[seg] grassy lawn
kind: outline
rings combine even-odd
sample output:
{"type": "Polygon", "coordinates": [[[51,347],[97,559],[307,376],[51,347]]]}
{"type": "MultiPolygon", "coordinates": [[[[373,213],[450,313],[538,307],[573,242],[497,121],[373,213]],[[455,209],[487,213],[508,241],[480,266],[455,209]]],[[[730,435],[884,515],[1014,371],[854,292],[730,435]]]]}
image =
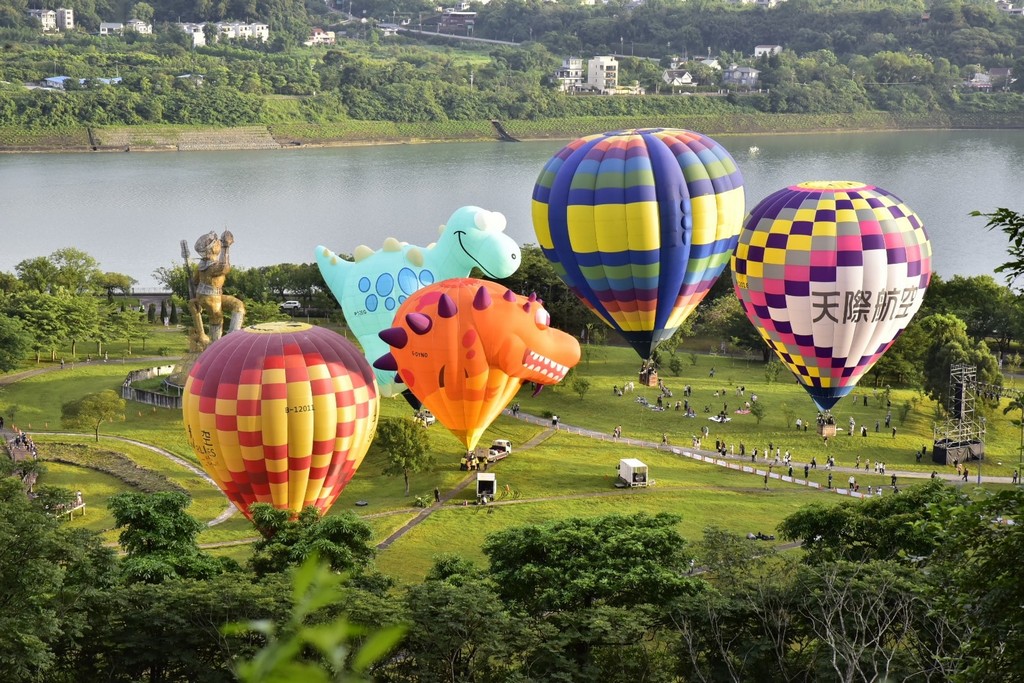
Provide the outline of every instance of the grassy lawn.
{"type": "MultiPolygon", "coordinates": [[[[760,477],[694,461],[665,450],[633,447],[626,440],[639,439],[659,443],[664,433],[674,448],[688,449],[703,425],[711,430],[702,445],[710,450],[718,439],[738,453],[742,443],[748,453],[772,445],[791,452],[797,463],[834,456],[839,466],[853,466],[859,456],[861,488],[889,483],[889,477],[863,471],[865,462],[884,461],[889,470],[933,471],[931,462],[916,463],[914,452],[931,443],[936,406],[916,390],[894,388],[888,409],[882,393],[865,384],[833,409],[840,428],[845,430],[852,415],[858,427],[854,437],[842,432],[826,445],[813,429],[816,407],[785,370],[776,382],[768,382],[760,361],[679,351],[684,366],[678,378],[666,371],[661,378],[674,391],[663,413],[644,408],[634,400],[641,395],[654,404],[658,389],[637,386],[634,393],[615,397],[611,388],[635,379],[639,361],[629,349],[587,347],[576,373],[592,385],[582,399],[567,387],[548,387],[535,399],[524,389],[517,398],[525,414],[558,415],[563,429],[528,450],[522,446],[547,429],[505,416],[498,417],[479,443],[482,448],[498,437],[514,443],[514,455],[492,466],[501,491],[507,484],[514,494],[492,506],[461,505],[476,498],[473,485],[378,556],[379,568],[405,582],[419,581],[440,549],[482,561],[480,545],[487,534],[510,525],[536,523],[572,516],[668,511],[681,515],[680,532],[688,539],[697,539],[704,527],[714,524],[739,533],[772,532],[780,520],[811,500],[837,504],[841,497],[773,480],[767,493],[760,477]],[[615,490],[616,465],[621,457],[637,457],[648,464],[656,486],[646,490],[615,490]],[[620,442],[567,433],[566,427],[580,427],[608,434],[621,424],[624,439],[620,442]],[[767,412],[760,425],[752,415],[735,413],[755,393],[767,412]],[[688,383],[697,418],[687,418],[673,408],[688,383]],[[725,408],[732,421],[720,425],[706,418],[725,408]],[[884,427],[886,410],[891,410],[896,436],[884,427]],[[796,430],[794,422],[798,417],[813,424],[809,431],[796,430]],[[859,436],[860,425],[868,425],[868,437],[859,436]]],[[[411,475],[409,496],[405,495],[403,478],[384,476],[385,455],[371,451],[331,512],[354,511],[371,523],[376,541],[385,539],[420,512],[411,504],[417,495],[431,500],[434,486],[448,492],[475,474],[457,469],[463,446],[440,423],[427,428],[436,462],[428,470],[411,475]]],[[[118,389],[128,371],[154,363],[113,359],[105,363],[75,364],[0,388],[0,412],[34,435],[44,457],[48,440],[69,438],[44,434],[60,429],[60,404],[103,389],[118,389]]],[[[194,463],[178,412],[130,403],[124,420],[101,426],[101,447],[123,453],[142,467],[157,470],[193,495],[192,514],[205,523],[220,514],[227,504],[222,494],[191,472],[144,448],[102,437],[113,434],[158,446],[194,463]]],[[[109,476],[81,468],[52,464],[45,482],[85,492],[89,515],[74,522],[102,532],[113,526],[105,510],[106,497],[126,486],[109,476]]],[[[1017,460],[1020,430],[998,409],[989,412],[984,474],[1009,476],[1017,460]]],[[[224,523],[201,532],[199,542],[211,543],[252,538],[255,532],[244,516],[236,515],[224,523]]],[[[412,410],[402,399],[382,400],[381,417],[409,416],[412,410]]],[[[245,545],[218,549],[216,553],[244,561],[252,547],[245,545]]],[[[828,473],[820,466],[809,478],[824,485],[828,473]]],[[[845,488],[848,473],[835,474],[834,485],[845,488]]],[[[795,467],[794,476],[803,478],[802,464],[795,467]]],[[[74,440],[91,444],[90,436],[74,440]]]]}
{"type": "MultiPolygon", "coordinates": [[[[857,458],[886,462],[888,468],[929,472],[936,468],[927,460],[917,463],[914,455],[923,445],[932,446],[936,404],[915,389],[892,388],[891,407],[887,409],[881,388],[876,392],[866,382],[832,409],[840,428],[846,431],[851,415],[857,424],[855,436],[843,430],[826,445],[814,430],[815,404],[785,369],[776,382],[768,383],[760,361],[698,354],[691,358],[685,348],[680,351],[684,366],[678,378],[666,370],[660,377],[673,392],[663,413],[647,409],[634,401],[639,395],[654,403],[659,389],[637,386],[634,393],[614,397],[612,388],[636,379],[639,362],[632,350],[599,347],[585,353],[576,373],[590,381],[591,388],[582,401],[566,387],[545,390],[535,399],[524,390],[518,397],[524,412],[535,414],[556,413],[564,424],[578,425],[608,433],[621,424],[624,437],[660,442],[663,432],[673,445],[688,446],[704,425],[711,429],[701,446],[713,450],[716,438],[739,450],[739,444],[763,450],[770,444],[792,452],[794,459],[802,462],[815,456],[820,464],[830,454],[839,466],[853,466],[857,458]],[[754,416],[734,413],[755,393],[767,409],[760,425],[754,416]],[[688,383],[693,389],[689,399],[698,416],[690,419],[673,409],[674,401],[684,401],[683,389],[688,383]],[[725,406],[732,421],[723,425],[706,419],[720,412],[725,406]],[[886,410],[891,410],[896,436],[884,426],[886,410]],[[808,431],[796,431],[795,418],[812,421],[808,431]],[[860,425],[868,425],[868,437],[860,437],[860,425]],[[745,387],[744,396],[737,395],[738,387],[745,387]],[[880,423],[880,432],[873,431],[876,420],[880,423]],[[712,366],[716,370],[714,378],[708,377],[712,366]]],[[[1009,476],[1018,462],[1020,431],[999,408],[988,413],[985,475],[1009,476]]]]}
{"type": "Polygon", "coordinates": [[[118,533],[114,528],[114,520],[107,508],[107,502],[112,495],[131,489],[123,482],[110,475],[83,467],[53,462],[45,463],[46,472],[38,481],[38,485],[55,486],[74,491],[81,491],[86,505],[84,516],[79,510],[68,524],[73,528],[84,528],[101,534],[105,542],[116,543],[118,533]]]}

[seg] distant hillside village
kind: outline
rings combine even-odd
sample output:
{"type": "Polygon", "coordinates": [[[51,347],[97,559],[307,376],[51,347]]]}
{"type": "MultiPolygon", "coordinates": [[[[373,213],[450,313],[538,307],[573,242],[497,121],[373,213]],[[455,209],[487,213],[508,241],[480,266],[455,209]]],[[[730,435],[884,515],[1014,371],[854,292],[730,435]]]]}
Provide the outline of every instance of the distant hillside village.
{"type": "MultiPolygon", "coordinates": [[[[223,21],[209,24],[182,22],[174,24],[182,31],[191,36],[193,46],[205,46],[210,39],[205,28],[209,25],[215,27],[215,40],[249,39],[264,42],[268,41],[270,33],[268,24],[223,21]]],[[[55,10],[43,9],[29,9],[28,14],[38,21],[43,32],[63,32],[75,29],[74,12],[73,8],[59,8],[55,10]]],[[[132,18],[126,22],[101,22],[98,35],[122,35],[128,31],[143,35],[151,35],[153,31],[153,24],[132,18]]],[[[326,33],[316,28],[309,44],[325,42],[321,35],[317,41],[316,31],[326,33]]],[[[325,32],[330,33],[333,43],[333,33],[325,32]]]]}
{"type": "MultiPolygon", "coordinates": [[[[671,57],[656,91],[671,94],[727,89],[752,91],[759,89],[760,70],[751,66],[732,64],[724,67],[709,53],[706,58],[671,57]]],[[[596,55],[584,61],[583,57],[565,57],[560,68],[550,75],[550,82],[559,90],[566,93],[614,95],[646,95],[645,88],[636,81],[629,83],[620,82],[619,56],[614,55],[596,55]]],[[[172,25],[189,36],[194,48],[223,40],[270,41],[269,24],[221,21],[214,23],[179,22],[172,25]]],[[[477,15],[467,0],[461,0],[452,7],[438,9],[436,32],[472,37],[477,15]]],[[[987,71],[977,70],[961,85],[969,91],[1005,90],[1016,80],[1011,67],[992,67],[987,71]]],[[[75,29],[74,9],[61,7],[56,9],[29,9],[28,14],[36,20],[43,32],[65,32],[75,29]]],[[[153,34],[153,24],[134,18],[124,22],[102,22],[97,33],[101,35],[123,35],[129,31],[143,36],[153,34]]],[[[308,47],[336,45],[336,32],[315,27],[303,44],[308,47]]],[[[407,29],[410,20],[404,18],[400,24],[377,22],[374,26],[382,38],[394,36],[407,29]]],[[[752,52],[753,59],[769,58],[783,51],[782,45],[756,45],[752,52]]],[[[786,0],[728,0],[728,4],[753,5],[769,9],[786,0]]],[[[1024,17],[1024,9],[1006,0],[996,0],[995,5],[1002,12],[1024,17]]],[[[54,76],[38,84],[42,87],[65,89],[67,76],[54,76]]],[[[120,83],[121,78],[93,79],[108,85],[120,83]]],[[[580,0],[585,6],[608,0],[580,0]]],[[[643,0],[634,0],[634,4],[642,4],[643,0]]],[[[482,5],[490,0],[480,0],[482,5]]]]}
{"type": "MultiPolygon", "coordinates": [[[[560,91],[569,93],[578,92],[588,92],[611,95],[622,94],[643,95],[646,91],[636,83],[625,85],[619,83],[618,59],[614,56],[594,56],[587,61],[587,68],[584,73],[582,58],[565,58],[562,65],[552,76],[560,91]]],[[[720,72],[720,83],[724,86],[732,85],[744,89],[755,89],[760,71],[754,68],[732,64],[723,71],[717,59],[709,58],[693,60],[715,72],[720,72]]],[[[693,90],[703,84],[685,68],[686,61],[678,57],[672,59],[668,69],[663,70],[662,79],[671,92],[693,90]]],[[[754,51],[755,58],[777,54],[783,49],[778,45],[758,45],[754,51]]]]}

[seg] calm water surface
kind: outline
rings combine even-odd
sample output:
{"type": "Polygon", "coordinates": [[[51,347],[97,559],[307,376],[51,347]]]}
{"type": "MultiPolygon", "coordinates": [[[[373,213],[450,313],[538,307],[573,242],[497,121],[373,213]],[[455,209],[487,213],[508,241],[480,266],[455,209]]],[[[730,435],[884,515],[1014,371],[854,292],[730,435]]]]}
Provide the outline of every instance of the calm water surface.
{"type": "MultiPolygon", "coordinates": [[[[376,249],[388,235],[422,246],[434,240],[437,229],[457,207],[473,203],[506,214],[509,234],[521,243],[536,243],[529,215],[532,187],[542,166],[565,141],[518,143],[462,143],[242,152],[141,153],[0,155],[0,270],[10,271],[19,261],[75,245],[99,259],[102,269],[132,275],[142,287],[155,286],[154,269],[179,262],[179,240],[192,242],[205,231],[229,229],[235,234],[232,262],[245,268],[284,262],[311,262],[318,243],[349,254],[362,242],[376,249]]],[[[1024,166],[1024,131],[946,131],[934,132],[716,137],[737,160],[745,179],[747,209],[778,188],[808,179],[855,180],[878,185],[898,195],[922,217],[933,242],[935,271],[944,276],[989,274],[1007,259],[1005,236],[984,230],[984,219],[968,217],[971,210],[991,211],[1001,206],[1021,211],[1021,170],[1024,166]]]]}

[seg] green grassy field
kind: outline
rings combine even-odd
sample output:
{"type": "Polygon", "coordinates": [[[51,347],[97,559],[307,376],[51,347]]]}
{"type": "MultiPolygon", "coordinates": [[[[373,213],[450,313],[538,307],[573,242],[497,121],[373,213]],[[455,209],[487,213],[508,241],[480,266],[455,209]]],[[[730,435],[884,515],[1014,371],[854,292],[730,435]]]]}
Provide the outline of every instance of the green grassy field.
{"type": "MultiPolygon", "coordinates": [[[[680,533],[695,540],[707,525],[716,525],[738,533],[771,532],[784,517],[812,500],[838,504],[843,498],[774,479],[766,493],[761,477],[691,460],[665,450],[636,447],[629,442],[639,439],[659,444],[664,433],[674,448],[688,449],[703,425],[711,429],[702,446],[711,449],[717,438],[736,450],[776,446],[800,463],[815,457],[820,464],[831,454],[840,466],[852,466],[860,456],[860,486],[888,484],[890,478],[863,471],[864,462],[884,461],[889,470],[932,471],[931,462],[916,463],[914,452],[932,441],[935,404],[916,391],[893,388],[890,407],[896,438],[887,430],[874,431],[875,419],[884,424],[886,409],[882,392],[862,386],[833,409],[841,429],[854,417],[858,434],[835,436],[827,446],[813,430],[814,404],[785,371],[770,384],[759,361],[705,354],[708,345],[703,341],[679,352],[684,362],[680,376],[661,374],[673,394],[662,413],[645,408],[634,400],[641,395],[654,404],[658,389],[637,386],[635,392],[618,398],[611,389],[635,378],[639,362],[630,349],[588,346],[576,372],[592,385],[582,399],[567,387],[548,387],[536,398],[524,389],[517,398],[524,414],[560,416],[560,430],[529,450],[522,447],[548,429],[502,415],[482,437],[481,447],[500,437],[515,443],[513,456],[492,466],[502,492],[507,484],[512,493],[488,507],[465,505],[476,499],[473,484],[379,555],[379,568],[403,582],[419,581],[438,551],[456,552],[481,561],[480,545],[488,533],[510,525],[535,523],[577,515],[668,511],[681,515],[680,533]],[[648,464],[656,486],[645,490],[621,490],[613,487],[619,458],[636,456],[648,464]],[[687,418],[672,408],[689,383],[697,418],[687,418]],[[735,413],[755,393],[767,412],[760,425],[752,415],[735,413]],[[578,427],[608,434],[619,424],[624,434],[620,442],[569,433],[578,427]],[[725,407],[732,420],[720,425],[706,418],[725,407]],[[795,428],[796,417],[813,423],[807,432],[795,428]],[[870,427],[866,439],[858,433],[862,423],[870,427]]],[[[421,511],[411,504],[417,495],[431,500],[434,486],[448,492],[476,474],[458,470],[463,447],[440,423],[428,428],[435,465],[411,477],[410,496],[405,497],[403,478],[384,476],[384,457],[372,449],[331,512],[354,511],[371,523],[377,542],[387,538],[421,511]]],[[[45,434],[60,429],[60,404],[102,389],[118,389],[128,371],[155,363],[111,359],[105,363],[79,364],[31,377],[0,389],[0,411],[33,434],[44,455],[49,440],[92,442],[92,436],[72,437],[45,434]]],[[[227,507],[223,495],[195,474],[146,449],[103,437],[119,436],[158,446],[195,464],[178,413],[130,403],[124,420],[102,425],[100,447],[124,453],[141,467],[152,468],[187,490],[194,499],[189,512],[207,523],[227,507]]],[[[108,513],[100,512],[107,497],[126,485],[108,476],[82,468],[53,464],[45,482],[85,492],[89,514],[72,522],[103,532],[108,541],[116,539],[108,513]]],[[[1017,458],[1020,430],[999,409],[989,413],[985,475],[1009,475],[1017,458]]],[[[251,524],[238,514],[200,534],[200,543],[234,542],[255,536],[251,524]]],[[[401,399],[384,399],[380,410],[384,417],[410,415],[410,407],[401,399]]],[[[217,548],[216,553],[244,561],[251,549],[247,544],[217,548]]],[[[809,478],[824,485],[828,473],[820,467],[809,478]]],[[[835,486],[845,486],[848,473],[836,474],[835,486]]],[[[793,473],[802,479],[802,464],[793,473]]]]}

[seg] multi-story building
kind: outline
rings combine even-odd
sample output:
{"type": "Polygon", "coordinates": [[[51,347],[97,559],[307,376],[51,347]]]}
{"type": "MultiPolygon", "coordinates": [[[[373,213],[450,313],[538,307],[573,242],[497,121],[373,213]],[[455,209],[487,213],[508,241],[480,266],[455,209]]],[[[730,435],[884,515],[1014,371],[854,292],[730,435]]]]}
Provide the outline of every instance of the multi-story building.
{"type": "Polygon", "coordinates": [[[60,31],[68,31],[74,29],[74,10],[71,8],[58,8],[56,11],[56,28],[60,31]]]}
{"type": "Polygon", "coordinates": [[[614,93],[618,87],[618,60],[613,56],[596,56],[588,60],[588,64],[586,85],[590,89],[602,93],[614,93]]]}
{"type": "Polygon", "coordinates": [[[554,77],[558,84],[559,90],[566,92],[578,90],[583,84],[583,62],[582,58],[571,57],[564,59],[561,67],[555,72],[554,77]]]}

